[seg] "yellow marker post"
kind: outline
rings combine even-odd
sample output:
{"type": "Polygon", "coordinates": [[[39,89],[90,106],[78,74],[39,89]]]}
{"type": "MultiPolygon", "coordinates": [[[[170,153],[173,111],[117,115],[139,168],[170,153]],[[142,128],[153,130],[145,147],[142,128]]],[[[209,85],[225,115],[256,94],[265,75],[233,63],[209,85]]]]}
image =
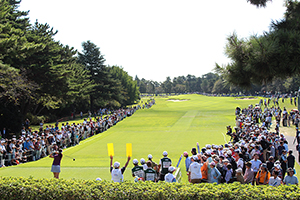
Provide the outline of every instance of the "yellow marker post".
{"type": "Polygon", "coordinates": [[[132,143],[127,143],[126,146],[126,156],[128,157],[132,157],[132,143]]]}
{"type": "Polygon", "coordinates": [[[108,152],[108,156],[114,156],[114,150],[113,143],[107,143],[108,152]]]}

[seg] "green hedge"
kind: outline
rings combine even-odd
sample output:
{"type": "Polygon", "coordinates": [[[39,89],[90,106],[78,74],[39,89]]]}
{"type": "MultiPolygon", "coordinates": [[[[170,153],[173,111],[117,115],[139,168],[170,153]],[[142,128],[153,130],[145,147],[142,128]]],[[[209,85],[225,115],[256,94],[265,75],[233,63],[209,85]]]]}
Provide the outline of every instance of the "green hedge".
{"type": "Polygon", "coordinates": [[[104,181],[100,182],[96,181],[74,180],[60,180],[52,179],[0,178],[0,199],[7,199],[76,199],[177,199],[234,199],[252,199],[300,199],[300,189],[296,186],[283,186],[277,187],[242,185],[238,183],[217,185],[213,184],[200,184],[196,185],[188,184],[182,184],[176,183],[170,184],[162,182],[162,183],[141,182],[135,183],[127,182],[121,183],[115,183],[104,181]]]}

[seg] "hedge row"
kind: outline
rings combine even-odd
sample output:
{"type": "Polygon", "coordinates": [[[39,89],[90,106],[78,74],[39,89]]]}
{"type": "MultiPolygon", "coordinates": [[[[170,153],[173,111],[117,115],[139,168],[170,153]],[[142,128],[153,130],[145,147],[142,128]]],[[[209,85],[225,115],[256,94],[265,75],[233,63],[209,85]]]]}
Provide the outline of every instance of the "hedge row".
{"type": "Polygon", "coordinates": [[[162,182],[162,183],[141,182],[137,183],[126,182],[122,183],[115,183],[104,181],[101,182],[88,180],[68,180],[21,178],[0,178],[0,199],[7,199],[77,199],[177,199],[244,199],[242,200],[251,199],[300,199],[300,189],[296,186],[283,186],[277,187],[242,185],[238,183],[217,185],[213,184],[200,184],[196,185],[175,183],[171,184],[162,182]]]}

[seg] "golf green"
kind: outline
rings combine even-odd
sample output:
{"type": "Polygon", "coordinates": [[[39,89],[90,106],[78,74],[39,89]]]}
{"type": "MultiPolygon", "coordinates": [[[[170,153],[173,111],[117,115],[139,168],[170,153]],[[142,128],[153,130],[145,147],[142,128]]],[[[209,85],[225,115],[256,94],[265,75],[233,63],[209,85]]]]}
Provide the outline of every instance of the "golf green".
{"type": "MultiPolygon", "coordinates": [[[[60,178],[69,179],[95,179],[99,177],[106,180],[112,179],[109,172],[109,157],[107,151],[107,143],[114,143],[114,161],[119,161],[122,167],[126,161],[126,143],[132,143],[133,153],[132,159],[136,159],[147,158],[148,154],[152,154],[154,161],[158,163],[163,151],[167,151],[175,167],[180,156],[185,151],[190,152],[192,147],[196,147],[196,143],[199,142],[200,148],[208,144],[223,144],[230,139],[225,134],[227,125],[235,126],[235,120],[234,111],[237,106],[244,108],[251,104],[259,103],[259,99],[238,99],[231,97],[209,97],[195,94],[193,95],[186,95],[174,96],[166,98],[156,97],[156,104],[152,108],[139,110],[132,116],[123,120],[116,125],[105,132],[85,140],[78,145],[64,150],[64,156],[62,160],[60,178]]],[[[40,178],[52,178],[53,176],[50,170],[52,162],[52,158],[44,158],[38,161],[0,169],[0,176],[16,176],[40,178]]],[[[132,164],[131,160],[129,165],[124,174],[124,180],[133,180],[131,173],[132,164]]],[[[183,182],[188,182],[185,173],[184,157],[180,164],[183,173],[183,182]]],[[[280,106],[287,106],[288,102],[280,106]]]]}

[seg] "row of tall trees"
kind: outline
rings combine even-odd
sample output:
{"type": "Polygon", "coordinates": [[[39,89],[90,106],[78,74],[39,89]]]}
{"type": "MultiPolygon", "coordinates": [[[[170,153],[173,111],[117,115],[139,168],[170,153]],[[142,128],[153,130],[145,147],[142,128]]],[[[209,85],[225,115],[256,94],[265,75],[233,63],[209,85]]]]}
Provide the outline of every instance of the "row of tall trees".
{"type": "Polygon", "coordinates": [[[82,43],[83,51],[77,54],[77,50],[71,47],[62,44],[53,39],[57,32],[47,24],[41,24],[37,21],[31,25],[28,17],[28,12],[19,11],[18,8],[20,1],[16,0],[0,0],[0,115],[0,131],[5,127],[9,131],[15,132],[20,130],[22,124],[28,116],[32,122],[34,117],[44,115],[54,120],[63,116],[69,115],[73,112],[87,111],[91,110],[92,112],[100,107],[119,107],[134,103],[139,97],[137,85],[135,81],[119,66],[106,66],[104,58],[99,49],[96,45],[89,41],[82,43]]]}
{"type": "Polygon", "coordinates": [[[239,93],[256,95],[254,94],[265,94],[266,92],[277,93],[284,93],[288,94],[293,93],[299,89],[300,83],[300,76],[295,76],[285,79],[277,78],[266,84],[256,84],[252,83],[250,87],[246,88],[240,87],[234,84],[227,81],[223,76],[213,72],[197,77],[193,75],[182,76],[174,77],[172,81],[168,76],[164,82],[158,82],[150,80],[140,79],[136,76],[135,79],[139,87],[140,93],[154,94],[171,93],[198,93],[221,94],[235,94],[239,93]]]}

